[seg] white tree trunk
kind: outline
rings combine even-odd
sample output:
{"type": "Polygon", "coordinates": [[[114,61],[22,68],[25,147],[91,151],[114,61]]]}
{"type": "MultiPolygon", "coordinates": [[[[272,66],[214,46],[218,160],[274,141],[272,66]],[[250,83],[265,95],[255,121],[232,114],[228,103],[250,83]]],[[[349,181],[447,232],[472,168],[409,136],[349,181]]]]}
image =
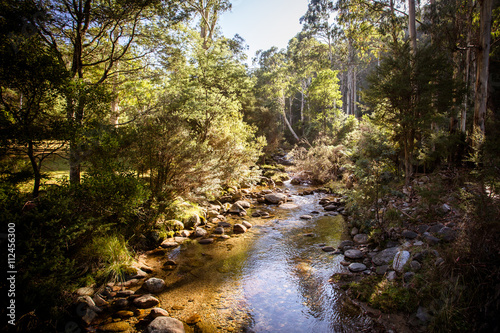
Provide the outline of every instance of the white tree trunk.
{"type": "Polygon", "coordinates": [[[409,12],[409,25],[408,23],[410,41],[411,43],[412,54],[416,56],[417,44],[416,23],[415,2],[415,0],[408,0],[409,12]]]}
{"type": "Polygon", "coordinates": [[[489,69],[489,58],[491,35],[491,30],[492,8],[493,0],[480,0],[480,47],[478,51],[477,62],[477,69],[475,93],[474,126],[474,131],[480,132],[483,137],[485,133],[485,121],[487,105],[489,69]]]}

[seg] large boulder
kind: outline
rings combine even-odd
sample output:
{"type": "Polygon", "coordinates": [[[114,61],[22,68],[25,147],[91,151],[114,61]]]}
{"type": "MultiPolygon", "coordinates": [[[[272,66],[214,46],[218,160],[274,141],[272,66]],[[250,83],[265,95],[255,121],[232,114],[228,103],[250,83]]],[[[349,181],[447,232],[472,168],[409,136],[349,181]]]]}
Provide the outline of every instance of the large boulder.
{"type": "Polygon", "coordinates": [[[271,194],[266,194],[264,197],[266,201],[267,202],[273,204],[278,204],[282,202],[286,202],[287,198],[288,197],[284,194],[278,193],[269,193],[271,194]]]}
{"type": "Polygon", "coordinates": [[[149,333],[185,333],[184,326],[182,322],[174,318],[162,316],[155,318],[148,326],[147,331],[149,333]]]}
{"type": "Polygon", "coordinates": [[[392,247],[384,250],[373,256],[372,261],[374,264],[378,266],[385,265],[389,264],[390,261],[394,259],[394,257],[400,248],[396,247],[392,247]]]}

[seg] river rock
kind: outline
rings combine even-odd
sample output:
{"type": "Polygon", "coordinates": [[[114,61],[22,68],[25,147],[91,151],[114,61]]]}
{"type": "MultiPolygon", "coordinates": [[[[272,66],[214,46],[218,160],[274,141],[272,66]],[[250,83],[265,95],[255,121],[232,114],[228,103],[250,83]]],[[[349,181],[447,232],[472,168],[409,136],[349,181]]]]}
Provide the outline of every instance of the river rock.
{"type": "Polygon", "coordinates": [[[144,309],[154,307],[159,304],[159,300],[150,294],[147,294],[142,296],[135,299],[134,301],[134,305],[138,308],[144,309]]]}
{"type": "Polygon", "coordinates": [[[99,327],[99,331],[106,332],[125,332],[129,331],[131,328],[130,323],[123,321],[119,322],[116,322],[105,324],[99,327]]]}
{"type": "Polygon", "coordinates": [[[278,193],[269,193],[271,194],[266,194],[264,197],[266,201],[272,204],[278,204],[282,202],[286,202],[287,198],[288,197],[284,194],[278,193]]]}
{"type": "Polygon", "coordinates": [[[408,239],[414,239],[419,235],[415,232],[410,230],[404,230],[401,235],[403,236],[401,237],[404,237],[408,239]]]}
{"type": "Polygon", "coordinates": [[[359,251],[361,250],[354,249],[350,249],[346,251],[345,251],[344,255],[346,258],[353,259],[359,259],[363,257],[363,252],[359,251]]]}
{"type": "Polygon", "coordinates": [[[192,235],[196,238],[202,237],[206,236],[208,232],[204,229],[203,228],[197,227],[194,232],[194,235],[192,235]]]}
{"type": "Polygon", "coordinates": [[[348,267],[351,272],[360,272],[366,270],[367,268],[364,264],[358,263],[351,263],[348,267]]]}
{"type": "Polygon", "coordinates": [[[116,292],[116,297],[128,297],[134,294],[135,292],[132,290],[121,290],[116,292]]]}
{"type": "Polygon", "coordinates": [[[224,234],[224,228],[222,227],[216,227],[213,232],[215,234],[221,235],[224,234]]]}
{"type": "Polygon", "coordinates": [[[396,280],[397,276],[397,273],[394,271],[389,271],[386,276],[386,277],[388,281],[392,281],[396,280]]]}
{"type": "Polygon", "coordinates": [[[240,200],[235,203],[235,204],[239,204],[242,208],[247,209],[251,208],[251,203],[249,201],[245,200],[240,200]]]}
{"type": "Polygon", "coordinates": [[[424,240],[430,245],[435,245],[439,243],[440,239],[431,235],[429,232],[425,232],[423,235],[424,240]]]}
{"type": "Polygon", "coordinates": [[[356,234],[353,238],[354,242],[358,244],[366,244],[368,241],[368,235],[364,234],[356,234]]]}
{"type": "Polygon", "coordinates": [[[185,333],[184,326],[182,322],[174,318],[161,316],[155,319],[148,325],[147,332],[150,333],[185,333]]]}
{"type": "Polygon", "coordinates": [[[431,228],[427,225],[421,225],[417,226],[417,231],[421,234],[422,234],[428,231],[431,228]]]}
{"type": "Polygon", "coordinates": [[[242,223],[240,223],[248,229],[252,228],[252,224],[247,221],[242,221],[242,223]]]}
{"type": "Polygon", "coordinates": [[[336,249],[334,247],[330,246],[325,246],[321,248],[323,250],[321,251],[328,252],[334,252],[336,249]]]}
{"type": "Polygon", "coordinates": [[[169,317],[169,314],[167,310],[160,308],[152,308],[150,312],[147,317],[148,319],[153,320],[159,317],[169,317]]]}
{"type": "Polygon", "coordinates": [[[324,210],[327,211],[337,211],[338,209],[336,205],[337,204],[331,204],[324,206],[324,210]]]}
{"type": "Polygon", "coordinates": [[[207,213],[207,218],[211,219],[216,218],[218,217],[219,213],[217,210],[209,210],[207,213]]]}
{"type": "Polygon", "coordinates": [[[167,239],[163,241],[160,246],[163,248],[173,248],[179,246],[179,244],[171,239],[167,239]]]}
{"type": "Polygon", "coordinates": [[[92,298],[97,307],[103,307],[109,305],[109,304],[100,294],[96,293],[92,298]]]}
{"type": "Polygon", "coordinates": [[[129,303],[128,299],[126,298],[124,298],[120,297],[122,298],[117,298],[112,301],[112,303],[113,307],[118,308],[124,308],[128,307],[129,303]]]}
{"type": "Polygon", "coordinates": [[[437,224],[436,224],[430,227],[429,232],[432,233],[436,233],[444,227],[444,225],[440,223],[439,223],[437,224]]]}
{"type": "Polygon", "coordinates": [[[410,266],[413,271],[416,271],[420,270],[422,265],[416,260],[412,260],[410,263],[410,266]]]}
{"type": "Polygon", "coordinates": [[[229,212],[230,213],[234,214],[245,215],[246,214],[246,210],[237,202],[230,207],[229,212]]]}
{"type": "Polygon", "coordinates": [[[383,265],[387,265],[390,261],[394,259],[394,257],[398,251],[398,247],[392,247],[384,250],[375,255],[372,259],[373,263],[378,266],[383,265]]]}
{"type": "Polygon", "coordinates": [[[240,224],[235,224],[233,227],[233,232],[237,234],[245,233],[247,230],[247,229],[244,225],[240,224]]]}
{"type": "Polygon", "coordinates": [[[147,290],[152,293],[158,293],[162,291],[166,286],[165,281],[161,279],[152,277],[144,282],[146,283],[144,283],[147,290]]]}
{"type": "Polygon", "coordinates": [[[388,265],[383,265],[381,266],[377,266],[375,271],[377,275],[382,275],[386,274],[387,271],[389,267],[388,265]]]}
{"type": "Polygon", "coordinates": [[[219,227],[226,228],[230,228],[232,225],[230,223],[226,222],[220,222],[216,225],[219,227]]]}
{"type": "Polygon", "coordinates": [[[121,310],[117,312],[116,311],[115,316],[120,318],[122,319],[126,319],[130,318],[134,316],[134,312],[125,310],[121,310]]]}
{"type": "Polygon", "coordinates": [[[214,243],[215,239],[213,238],[206,238],[198,240],[198,243],[204,245],[210,244],[214,243]]]}
{"type": "Polygon", "coordinates": [[[311,215],[303,215],[301,216],[300,217],[300,218],[305,220],[309,220],[313,218],[311,215]]]}
{"type": "Polygon", "coordinates": [[[451,242],[455,240],[456,238],[456,231],[451,228],[447,227],[444,227],[438,231],[438,234],[441,235],[442,239],[446,242],[451,242]]]}
{"type": "Polygon", "coordinates": [[[392,267],[393,265],[394,270],[399,271],[397,272],[402,272],[405,264],[407,263],[410,257],[410,253],[407,251],[398,251],[394,257],[393,263],[392,267]]]}
{"type": "Polygon", "coordinates": [[[357,227],[353,227],[351,231],[351,236],[354,236],[358,234],[359,233],[359,229],[357,227]]]}
{"type": "Polygon", "coordinates": [[[351,247],[355,244],[350,240],[345,240],[341,242],[338,248],[342,250],[347,247],[351,247]]]}
{"type": "Polygon", "coordinates": [[[74,292],[79,296],[90,296],[94,295],[95,291],[92,287],[83,287],[78,289],[74,292]]]}
{"type": "Polygon", "coordinates": [[[193,229],[200,225],[201,225],[201,220],[199,216],[200,215],[194,214],[190,216],[184,224],[184,228],[187,229],[193,229]]]}

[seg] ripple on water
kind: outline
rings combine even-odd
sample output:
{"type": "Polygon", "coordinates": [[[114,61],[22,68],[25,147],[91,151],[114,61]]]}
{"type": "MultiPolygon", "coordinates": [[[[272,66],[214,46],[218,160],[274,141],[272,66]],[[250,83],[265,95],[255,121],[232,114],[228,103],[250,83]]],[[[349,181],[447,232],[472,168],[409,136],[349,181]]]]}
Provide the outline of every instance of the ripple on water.
{"type": "Polygon", "coordinates": [[[328,279],[336,271],[346,270],[340,264],[340,257],[322,251],[318,244],[338,247],[344,231],[343,218],[326,216],[301,221],[300,216],[315,211],[323,211],[318,202],[321,196],[316,194],[309,196],[292,196],[293,202],[278,207],[270,206],[271,215],[275,215],[278,220],[247,219],[256,226],[243,236],[238,236],[209,245],[202,246],[195,243],[190,243],[170,252],[169,256],[178,262],[178,269],[164,276],[171,286],[166,293],[160,295],[162,304],[167,310],[175,304],[184,306],[182,312],[172,314],[184,319],[196,313],[201,315],[202,322],[197,324],[207,332],[238,331],[245,327],[257,332],[355,332],[366,326],[369,319],[361,316],[358,309],[344,298],[342,293],[330,285],[328,279]],[[314,233],[309,237],[304,237],[309,233],[314,233]]]}

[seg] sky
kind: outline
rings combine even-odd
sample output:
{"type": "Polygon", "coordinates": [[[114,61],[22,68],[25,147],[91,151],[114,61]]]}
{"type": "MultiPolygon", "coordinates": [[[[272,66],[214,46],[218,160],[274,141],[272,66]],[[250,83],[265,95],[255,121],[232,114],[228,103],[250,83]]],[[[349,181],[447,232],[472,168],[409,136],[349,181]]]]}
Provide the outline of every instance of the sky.
{"type": "Polygon", "coordinates": [[[237,33],[245,40],[249,47],[247,53],[250,57],[246,62],[250,65],[255,54],[259,49],[266,50],[274,46],[281,48],[286,48],[289,40],[303,29],[298,20],[307,12],[308,0],[231,0],[232,8],[231,12],[227,12],[222,15],[219,22],[222,32],[225,37],[232,38],[237,33]]]}

